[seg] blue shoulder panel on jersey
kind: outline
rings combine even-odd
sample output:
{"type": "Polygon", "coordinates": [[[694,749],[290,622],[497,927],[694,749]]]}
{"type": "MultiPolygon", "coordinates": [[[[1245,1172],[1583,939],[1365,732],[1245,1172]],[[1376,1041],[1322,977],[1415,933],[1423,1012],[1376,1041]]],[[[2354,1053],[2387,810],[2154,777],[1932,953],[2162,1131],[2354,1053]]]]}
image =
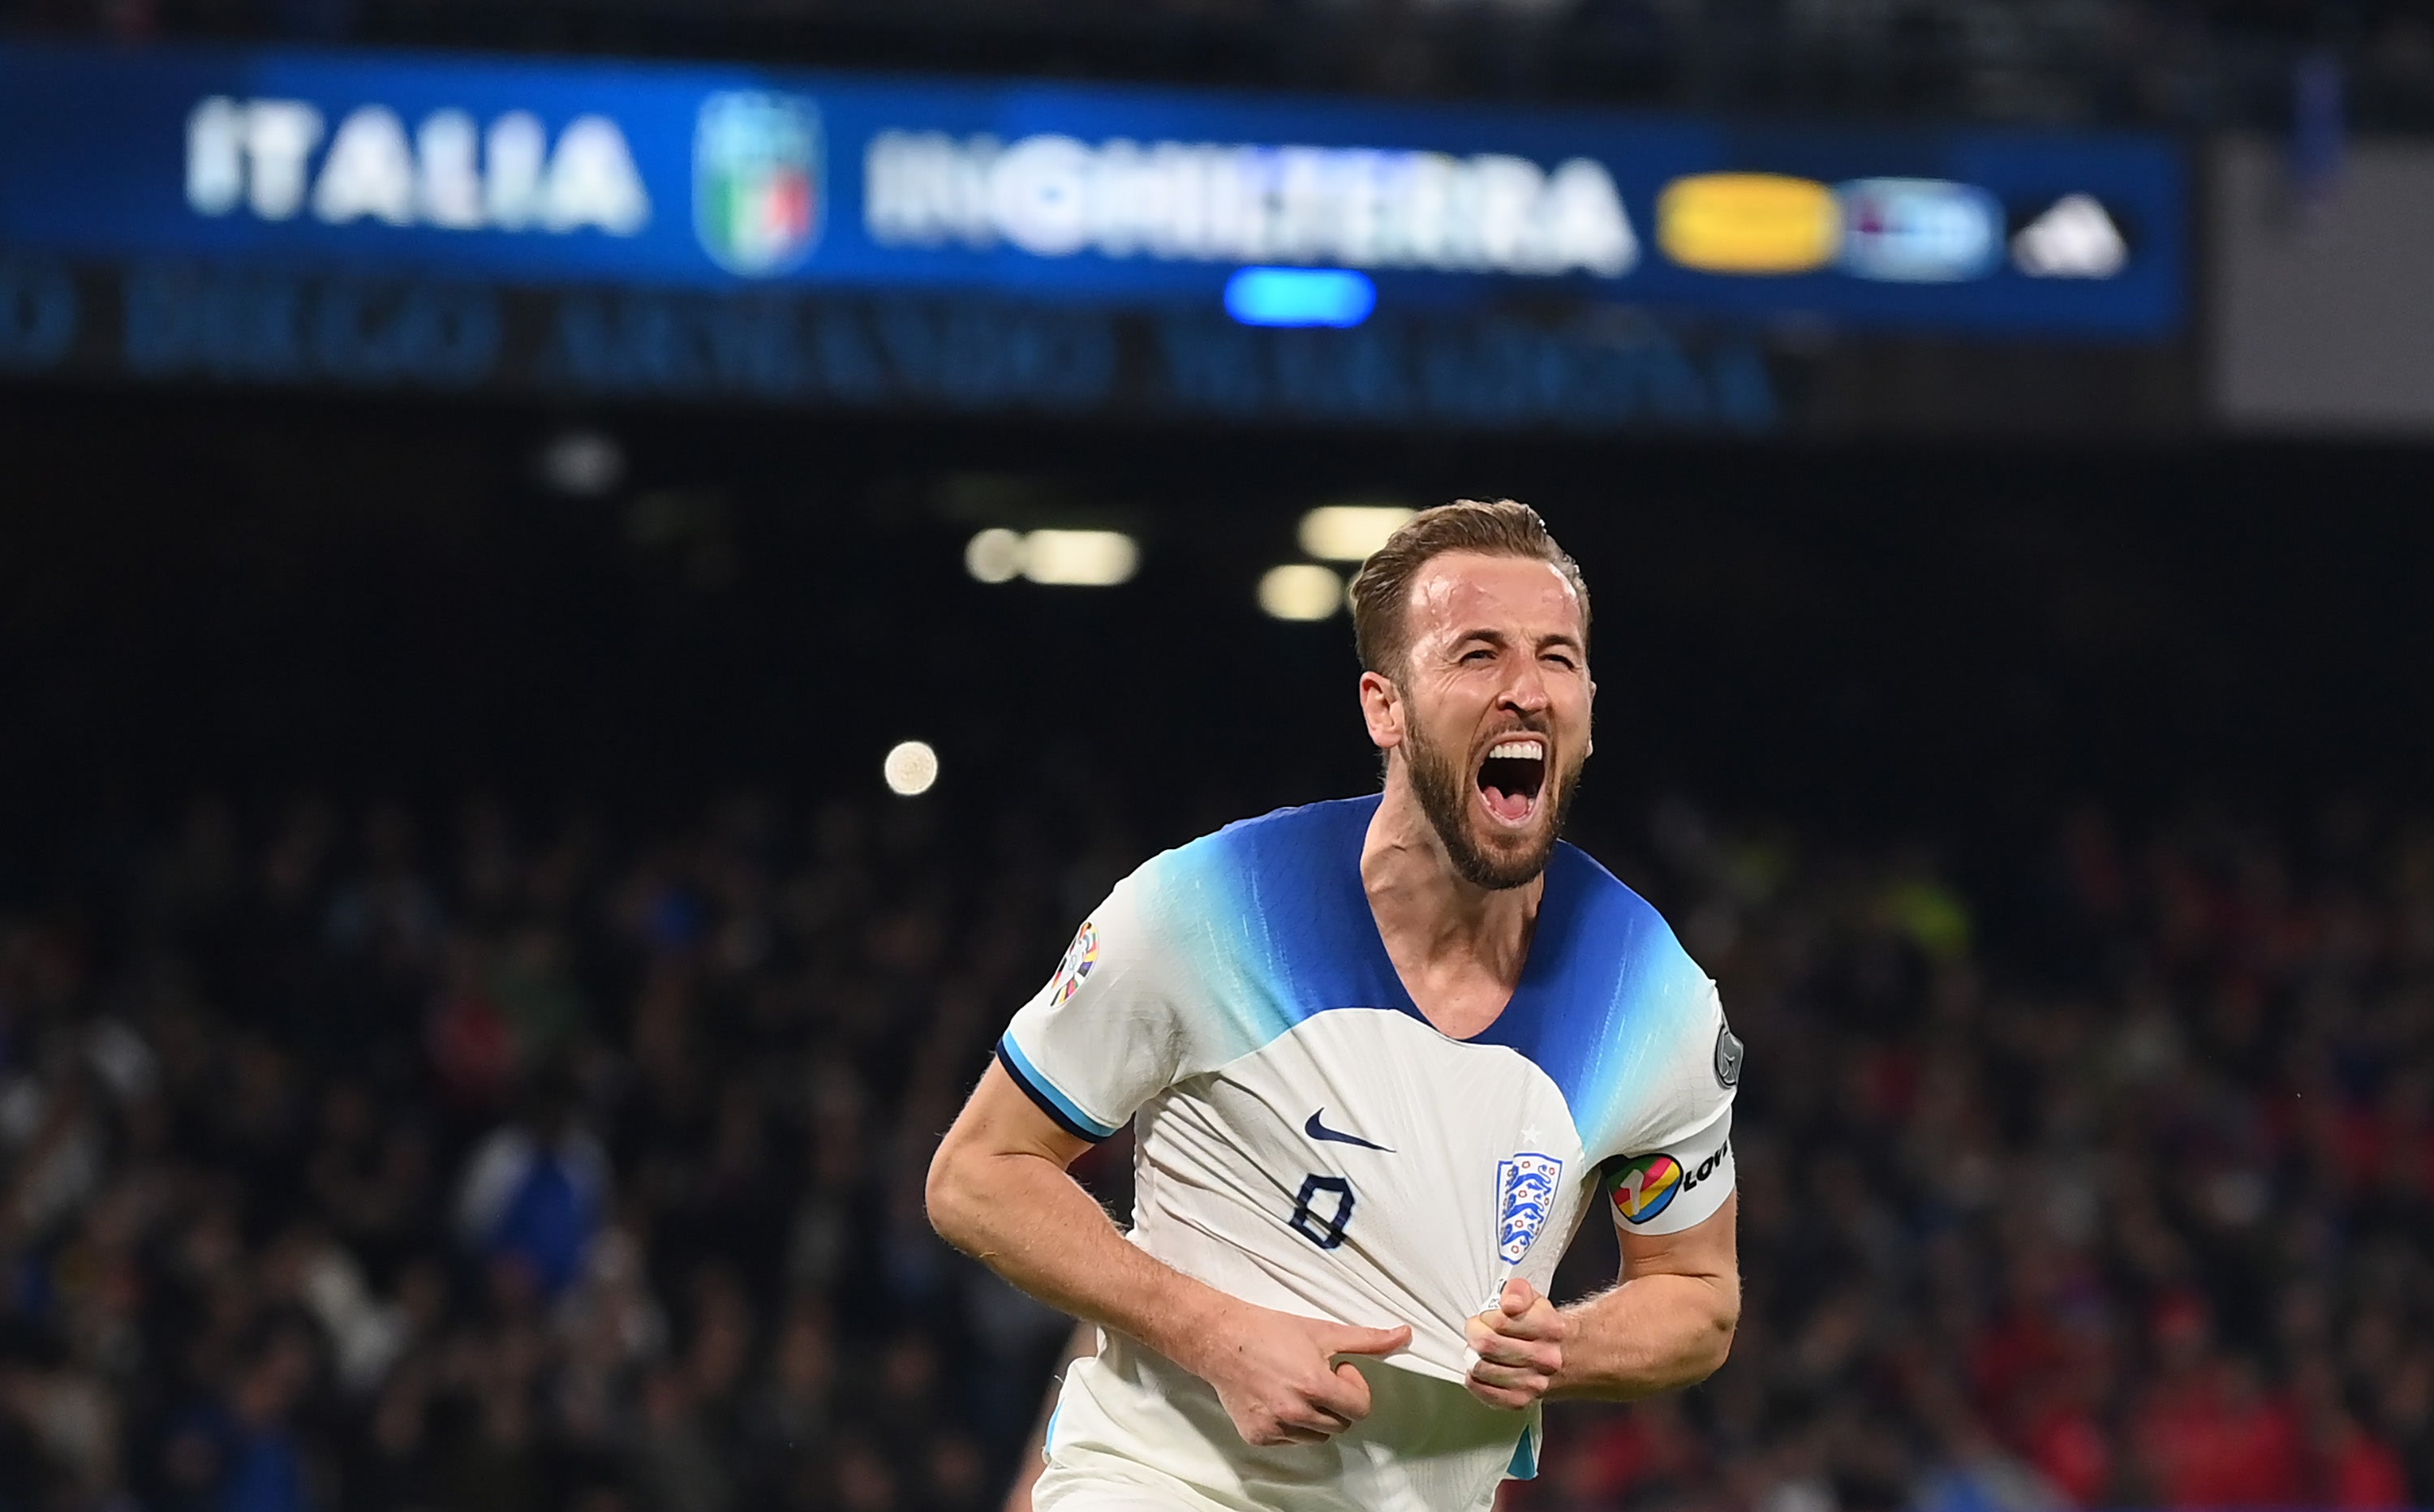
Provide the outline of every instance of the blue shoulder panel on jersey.
{"type": "Polygon", "coordinates": [[[1386,958],[1359,882],[1357,863],[1375,797],[1293,807],[1235,824],[1161,856],[1143,871],[1142,908],[1157,914],[1158,940],[1180,958],[1204,994],[1199,1006],[1223,1018],[1205,1026],[1210,1049],[1222,1058],[1244,1054],[1277,1038],[1315,1013],[1341,1008],[1386,1008],[1416,1012],[1386,958]]]}
{"type": "Polygon", "coordinates": [[[1712,985],[1655,909],[1578,848],[1560,843],[1550,862],[1537,925],[1521,980],[1504,1012],[1476,1040],[1509,1046],[1539,1065],[1561,1089],[1588,1147],[1596,1148],[1604,1124],[1637,1098],[1705,1010],[1712,985]]]}
{"type": "MultiPolygon", "coordinates": [[[[1171,946],[1186,954],[1222,1012],[1231,1054],[1248,1053],[1316,1013],[1341,1008],[1389,1009],[1422,1019],[1385,951],[1359,874],[1361,848],[1380,797],[1374,795],[1285,809],[1234,824],[1158,858],[1151,898],[1171,946]]],[[[1475,1042],[1508,1046],[1538,1064],[1562,1090],[1586,1140],[1620,1108],[1705,1001],[1709,983],[1654,909],[1579,849],[1559,843],[1550,863],[1538,924],[1522,978],[1505,1011],[1475,1042]]]]}
{"type": "Polygon", "coordinates": [[[1001,1036],[996,1048],[997,1058],[1014,1080],[1051,1119],[1074,1136],[1096,1143],[1112,1136],[1116,1128],[1099,1123],[1084,1113],[1029,1061],[1010,1033],[1001,1036]]]}

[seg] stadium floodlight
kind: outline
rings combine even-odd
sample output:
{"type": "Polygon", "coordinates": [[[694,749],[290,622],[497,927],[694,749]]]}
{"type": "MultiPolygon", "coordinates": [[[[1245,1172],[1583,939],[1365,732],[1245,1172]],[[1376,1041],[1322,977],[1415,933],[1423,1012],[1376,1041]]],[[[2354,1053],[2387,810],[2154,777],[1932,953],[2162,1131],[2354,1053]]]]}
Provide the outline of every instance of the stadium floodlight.
{"type": "Polygon", "coordinates": [[[975,534],[967,543],[964,558],[968,575],[985,584],[1003,584],[1020,576],[1037,584],[1057,586],[1107,586],[1128,582],[1139,567],[1138,542],[1124,533],[1096,530],[1045,529],[1024,533],[995,527],[975,534]]]}
{"type": "Polygon", "coordinates": [[[1034,583],[1057,586],[1106,586],[1123,584],[1134,576],[1139,561],[1139,547],[1132,537],[1117,531],[1045,529],[1033,531],[1022,538],[1021,574],[1034,583]]]}
{"type": "Polygon", "coordinates": [[[978,532],[967,544],[964,559],[968,574],[979,582],[995,585],[1008,582],[1022,572],[1026,557],[1024,540],[1021,535],[1009,529],[992,528],[978,532]]]}
{"type": "Polygon", "coordinates": [[[1275,619],[1295,621],[1318,621],[1331,617],[1346,603],[1344,579],[1331,569],[1304,562],[1275,567],[1262,575],[1258,587],[1258,601],[1262,610],[1275,619]]]}
{"type": "Polygon", "coordinates": [[[1379,550],[1395,531],[1413,518],[1414,510],[1397,505],[1336,504],[1317,507],[1303,516],[1297,535],[1302,549],[1312,557],[1330,561],[1361,562],[1379,550]]]}
{"type": "Polygon", "coordinates": [[[933,747],[920,740],[906,740],[888,750],[883,764],[883,775],[889,790],[898,795],[911,797],[926,792],[935,783],[939,768],[938,758],[933,747]]]}

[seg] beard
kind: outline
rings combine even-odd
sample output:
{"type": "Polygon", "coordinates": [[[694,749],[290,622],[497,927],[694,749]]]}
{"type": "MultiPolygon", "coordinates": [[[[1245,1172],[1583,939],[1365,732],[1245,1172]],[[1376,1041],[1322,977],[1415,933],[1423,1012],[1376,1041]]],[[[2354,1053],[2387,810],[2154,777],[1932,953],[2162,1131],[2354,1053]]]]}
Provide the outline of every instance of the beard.
{"type": "MultiPolygon", "coordinates": [[[[1475,831],[1476,773],[1466,768],[1455,755],[1436,745],[1414,724],[1406,733],[1404,747],[1414,790],[1457,875],[1473,886],[1495,892],[1524,886],[1543,873],[1561,834],[1583,762],[1576,759],[1557,773],[1551,760],[1532,829],[1498,836],[1512,841],[1510,846],[1483,842],[1475,831]]],[[[1545,731],[1529,731],[1548,739],[1551,756],[1554,746],[1545,731]]]]}

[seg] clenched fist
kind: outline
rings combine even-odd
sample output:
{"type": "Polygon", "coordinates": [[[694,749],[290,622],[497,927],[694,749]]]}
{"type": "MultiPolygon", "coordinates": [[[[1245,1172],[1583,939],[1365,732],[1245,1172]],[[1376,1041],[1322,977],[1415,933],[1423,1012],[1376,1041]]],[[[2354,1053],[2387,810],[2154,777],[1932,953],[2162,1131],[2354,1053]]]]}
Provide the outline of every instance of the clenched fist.
{"type": "Polygon", "coordinates": [[[1563,1365],[1563,1345],[1570,1331],[1570,1321],[1525,1280],[1508,1280],[1496,1302],[1466,1322],[1466,1343],[1478,1358],[1465,1384],[1473,1396],[1492,1406],[1511,1410],[1521,1409],[1547,1394],[1563,1365]]]}

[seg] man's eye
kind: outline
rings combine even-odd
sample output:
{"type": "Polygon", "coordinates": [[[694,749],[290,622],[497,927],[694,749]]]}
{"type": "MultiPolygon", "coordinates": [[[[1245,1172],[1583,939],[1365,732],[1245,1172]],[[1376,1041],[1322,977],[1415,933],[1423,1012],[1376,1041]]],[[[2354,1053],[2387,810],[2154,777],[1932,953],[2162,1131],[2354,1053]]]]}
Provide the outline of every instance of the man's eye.
{"type": "Polygon", "coordinates": [[[1483,661],[1494,658],[1494,653],[1485,647],[1469,651],[1463,655],[1462,660],[1466,663],[1483,661]]]}
{"type": "Polygon", "coordinates": [[[1545,659],[1568,671],[1574,670],[1576,665],[1572,658],[1567,655],[1559,654],[1549,654],[1545,659]]]}

